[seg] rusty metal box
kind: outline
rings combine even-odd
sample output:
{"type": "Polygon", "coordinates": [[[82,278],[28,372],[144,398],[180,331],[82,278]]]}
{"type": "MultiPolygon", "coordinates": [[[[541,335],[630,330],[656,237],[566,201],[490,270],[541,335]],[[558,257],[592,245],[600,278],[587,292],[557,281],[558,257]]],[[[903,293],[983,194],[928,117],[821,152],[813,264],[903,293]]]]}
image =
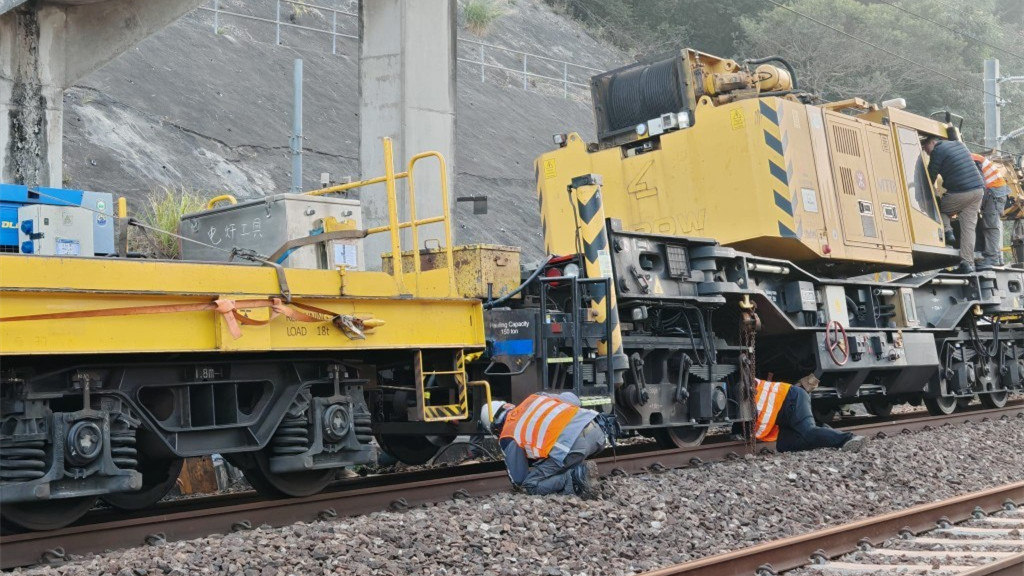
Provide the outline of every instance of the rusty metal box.
{"type": "MultiPolygon", "coordinates": [[[[488,284],[490,284],[492,297],[497,298],[514,290],[521,283],[520,264],[520,248],[500,245],[476,244],[453,247],[456,287],[461,297],[486,299],[488,295],[488,284]]],[[[425,271],[444,267],[446,263],[446,252],[442,249],[426,249],[420,251],[421,259],[421,269],[425,271]]],[[[413,271],[412,251],[404,251],[403,256],[403,272],[410,275],[413,271]]],[[[382,267],[385,272],[391,273],[393,269],[391,253],[382,255],[382,267]]]]}

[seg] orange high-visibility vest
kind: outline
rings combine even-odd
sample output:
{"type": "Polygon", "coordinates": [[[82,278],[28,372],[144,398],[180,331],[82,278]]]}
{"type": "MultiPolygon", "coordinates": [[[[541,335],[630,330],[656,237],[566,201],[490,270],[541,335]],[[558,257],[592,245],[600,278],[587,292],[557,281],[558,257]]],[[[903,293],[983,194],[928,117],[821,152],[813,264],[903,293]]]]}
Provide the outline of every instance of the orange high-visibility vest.
{"type": "Polygon", "coordinates": [[[776,441],[779,429],[776,423],[777,417],[790,388],[790,384],[782,382],[772,382],[755,379],[756,387],[755,395],[756,399],[757,418],[755,424],[755,437],[759,440],[767,442],[776,441]]]}
{"type": "Polygon", "coordinates": [[[972,153],[972,157],[975,162],[981,165],[981,169],[983,176],[985,188],[997,188],[1008,185],[1003,177],[1002,177],[996,164],[992,162],[983,156],[978,154],[972,153]]]}
{"type": "Polygon", "coordinates": [[[533,394],[509,412],[505,420],[500,439],[510,438],[523,448],[529,458],[534,459],[546,458],[551,451],[561,433],[568,425],[579,410],[576,406],[555,398],[533,394]]]}

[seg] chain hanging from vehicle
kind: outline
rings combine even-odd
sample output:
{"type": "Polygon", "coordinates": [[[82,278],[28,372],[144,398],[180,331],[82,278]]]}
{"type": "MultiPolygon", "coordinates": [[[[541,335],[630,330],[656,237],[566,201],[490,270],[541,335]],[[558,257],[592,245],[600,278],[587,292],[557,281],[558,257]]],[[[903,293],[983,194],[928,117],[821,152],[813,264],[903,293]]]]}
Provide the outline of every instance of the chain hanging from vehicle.
{"type": "Polygon", "coordinates": [[[745,439],[749,448],[753,451],[756,445],[754,430],[757,417],[757,412],[755,392],[756,366],[756,335],[761,327],[760,320],[756,312],[756,304],[750,300],[748,295],[741,301],[740,338],[741,344],[745,349],[741,354],[741,363],[740,378],[742,393],[748,400],[752,417],[743,423],[745,439]]]}

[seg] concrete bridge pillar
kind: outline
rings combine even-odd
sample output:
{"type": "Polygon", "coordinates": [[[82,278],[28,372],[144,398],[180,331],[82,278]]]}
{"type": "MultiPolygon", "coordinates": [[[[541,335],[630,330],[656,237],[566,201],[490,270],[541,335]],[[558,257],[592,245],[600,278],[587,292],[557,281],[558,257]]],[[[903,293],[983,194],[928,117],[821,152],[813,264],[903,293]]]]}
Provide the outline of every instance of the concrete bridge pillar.
{"type": "MultiPolygon", "coordinates": [[[[443,211],[452,212],[454,202],[456,33],[456,0],[363,0],[360,4],[360,162],[363,179],[383,174],[382,136],[394,139],[396,171],[403,171],[410,157],[420,152],[431,150],[440,152],[446,158],[450,196],[449,206],[441,206],[437,165],[432,159],[418,163],[415,175],[418,218],[441,215],[443,211]]],[[[383,184],[368,189],[361,195],[364,218],[371,227],[387,222],[387,203],[383,184]]],[[[379,255],[390,251],[389,238],[379,233],[364,240],[367,267],[379,270],[379,255]]],[[[438,223],[421,228],[419,232],[420,248],[434,240],[444,241],[443,227],[438,223]]],[[[407,188],[403,183],[399,188],[400,219],[409,219],[407,188]]],[[[407,233],[403,240],[403,249],[412,249],[407,233]]]]}
{"type": "Polygon", "coordinates": [[[62,183],[62,150],[63,90],[197,6],[205,0],[52,0],[46,1],[0,0],[0,182],[59,187],[62,183]]]}

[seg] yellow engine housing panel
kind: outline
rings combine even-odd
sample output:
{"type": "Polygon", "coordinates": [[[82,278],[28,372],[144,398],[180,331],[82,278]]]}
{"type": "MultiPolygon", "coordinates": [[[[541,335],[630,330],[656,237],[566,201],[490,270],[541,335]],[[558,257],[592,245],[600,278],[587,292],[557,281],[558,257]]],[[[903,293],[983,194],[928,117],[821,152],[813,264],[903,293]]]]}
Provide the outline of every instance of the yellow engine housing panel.
{"type": "Polygon", "coordinates": [[[628,145],[590,152],[578,134],[570,134],[566,146],[541,156],[537,162],[538,185],[547,251],[556,255],[576,252],[572,206],[565,191],[572,177],[594,172],[603,178],[603,200],[607,216],[621,221],[623,229],[667,235],[706,237],[755,254],[806,263],[826,264],[855,273],[902,268],[955,256],[953,249],[945,247],[936,202],[929,188],[926,200],[909,197],[903,157],[906,153],[913,167],[921,160],[916,126],[912,129],[916,151],[896,145],[900,127],[778,97],[744,99],[717,106],[704,99],[695,111],[695,125],[628,145]]]}

